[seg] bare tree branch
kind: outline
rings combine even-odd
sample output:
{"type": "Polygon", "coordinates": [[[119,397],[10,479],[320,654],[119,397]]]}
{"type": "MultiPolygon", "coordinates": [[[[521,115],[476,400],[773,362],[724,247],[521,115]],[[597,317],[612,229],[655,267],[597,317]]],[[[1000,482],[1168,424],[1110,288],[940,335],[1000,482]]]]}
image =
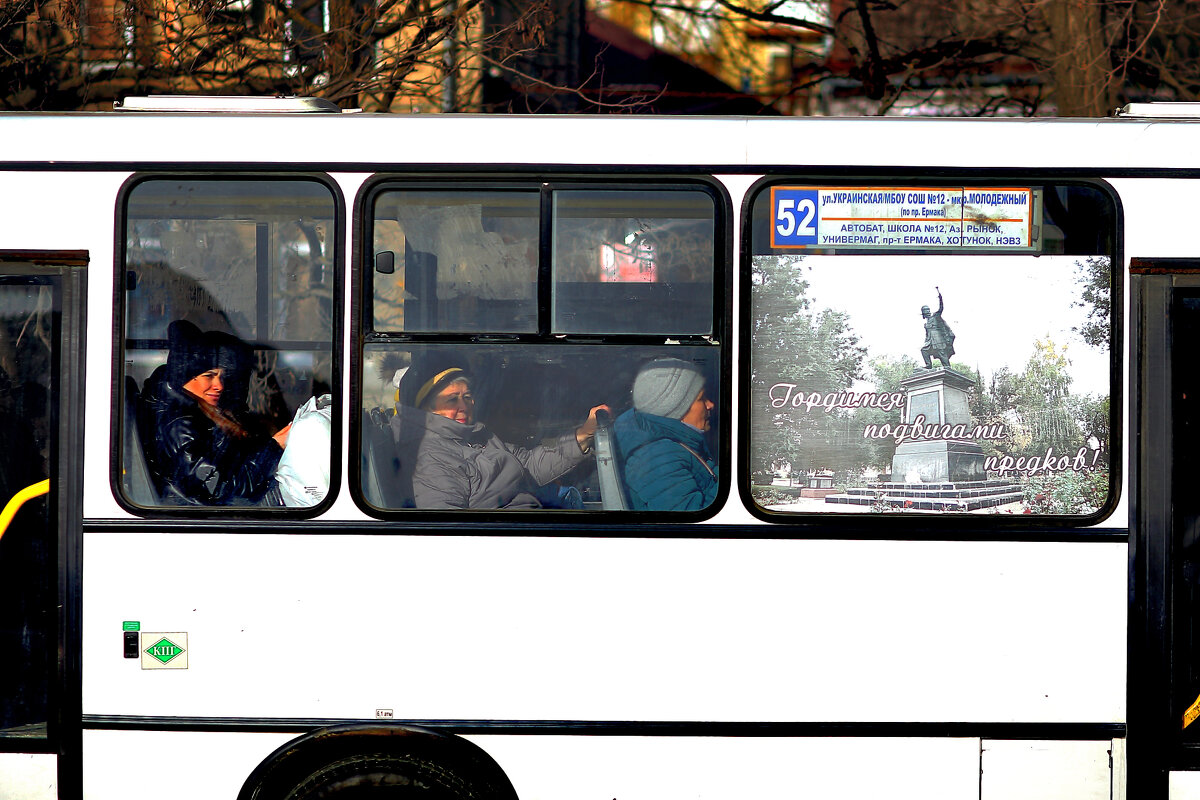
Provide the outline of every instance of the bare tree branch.
{"type": "Polygon", "coordinates": [[[447,78],[446,50],[452,46],[459,55],[453,67],[457,85],[476,92],[480,83],[475,75],[483,66],[535,48],[544,38],[550,7],[542,0],[530,4],[513,30],[484,32],[484,0],[255,0],[234,5],[225,0],[17,0],[0,4],[0,108],[49,109],[104,107],[121,96],[151,92],[258,94],[319,94],[340,103],[387,111],[395,103],[435,110],[441,106],[447,78]]]}
{"type": "Polygon", "coordinates": [[[821,98],[828,110],[893,113],[902,108],[942,109],[942,113],[1038,113],[1050,109],[1062,114],[1103,115],[1117,103],[1140,99],[1194,99],[1200,91],[1200,6],[1156,0],[971,0],[950,4],[937,0],[830,0],[824,20],[816,13],[822,7],[776,0],[610,0],[610,4],[633,8],[650,17],[660,33],[679,32],[680,42],[663,44],[688,57],[683,35],[689,15],[721,32],[710,50],[720,53],[726,75],[745,69],[747,55],[729,42],[748,31],[792,49],[791,75],[763,74],[757,90],[767,103],[787,98],[821,98]],[[804,37],[825,36],[825,46],[795,47],[804,37]],[[803,20],[805,8],[815,12],[803,20]]]}

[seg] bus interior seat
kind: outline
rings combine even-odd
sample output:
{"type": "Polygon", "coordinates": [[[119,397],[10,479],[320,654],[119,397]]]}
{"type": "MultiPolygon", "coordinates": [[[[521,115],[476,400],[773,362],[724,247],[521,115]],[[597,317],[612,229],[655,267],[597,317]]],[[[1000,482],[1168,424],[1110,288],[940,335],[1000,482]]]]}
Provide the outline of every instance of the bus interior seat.
{"type": "Polygon", "coordinates": [[[382,467],[386,470],[391,468],[387,454],[387,439],[391,438],[389,432],[379,419],[383,412],[377,408],[364,410],[362,417],[362,433],[360,463],[361,467],[361,487],[365,501],[380,508],[388,505],[384,498],[384,482],[380,473],[382,467]],[[386,462],[381,466],[380,461],[386,462]]]}
{"type": "Polygon", "coordinates": [[[606,411],[600,410],[596,412],[597,426],[594,437],[594,444],[597,473],[601,498],[601,506],[603,510],[628,510],[629,506],[626,496],[616,457],[615,440],[612,434],[612,416],[606,411]]]}
{"type": "Polygon", "coordinates": [[[399,449],[392,426],[392,415],[377,407],[363,411],[362,428],[361,477],[364,500],[379,508],[415,508],[411,491],[405,492],[402,486],[399,449]]]}
{"type": "Polygon", "coordinates": [[[151,506],[160,505],[161,501],[151,482],[141,436],[138,427],[137,405],[140,394],[136,380],[131,376],[125,376],[125,389],[123,432],[124,449],[122,459],[122,483],[128,499],[139,506],[151,506]]]}

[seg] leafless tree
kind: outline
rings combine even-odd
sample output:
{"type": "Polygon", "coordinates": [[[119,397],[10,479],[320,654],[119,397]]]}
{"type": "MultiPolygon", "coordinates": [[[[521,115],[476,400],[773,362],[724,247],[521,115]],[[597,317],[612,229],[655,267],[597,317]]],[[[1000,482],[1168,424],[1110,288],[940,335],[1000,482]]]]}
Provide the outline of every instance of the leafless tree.
{"type": "MultiPolygon", "coordinates": [[[[773,69],[757,90],[765,99],[794,112],[894,113],[904,109],[966,115],[1057,113],[1064,115],[1104,115],[1121,103],[1144,99],[1193,100],[1200,94],[1200,8],[1185,0],[965,0],[956,4],[931,0],[610,0],[609,5],[637,9],[647,26],[668,38],[665,46],[686,52],[690,30],[700,23],[715,31],[736,32],[727,39],[773,40],[789,54],[786,69],[773,69]]],[[[714,47],[710,44],[695,57],[711,61],[716,54],[730,62],[748,63],[747,55],[730,46],[714,47]]]]}
{"type": "MultiPolygon", "coordinates": [[[[100,109],[123,95],[161,93],[290,94],[317,95],[370,110],[486,110],[481,98],[488,80],[529,87],[532,94],[580,99],[572,105],[533,103],[530,110],[608,110],[581,90],[600,68],[571,61],[581,31],[560,21],[580,17],[577,0],[17,0],[0,0],[0,109],[100,109]]],[[[653,36],[655,42],[787,113],[898,113],[915,110],[958,115],[1027,114],[1100,115],[1125,102],[1146,99],[1192,100],[1200,96],[1200,5],[1186,0],[778,0],[586,0],[593,10],[653,36]]]]}
{"type": "Polygon", "coordinates": [[[1130,101],[1153,99],[1187,101],[1200,100],[1200,7],[1186,0],[1133,0],[1083,3],[1078,0],[1042,0],[1048,7],[1042,10],[1054,35],[1055,51],[1040,60],[1053,68],[1060,114],[1094,113],[1130,101]]]}
{"type": "Polygon", "coordinates": [[[458,110],[473,103],[485,70],[499,71],[544,41],[552,16],[545,0],[524,3],[519,18],[501,30],[485,24],[483,0],[8,0],[0,5],[0,107],[15,109],[69,109],[107,106],[111,101],[127,94],[177,93],[318,95],[342,104],[376,110],[458,110]]]}

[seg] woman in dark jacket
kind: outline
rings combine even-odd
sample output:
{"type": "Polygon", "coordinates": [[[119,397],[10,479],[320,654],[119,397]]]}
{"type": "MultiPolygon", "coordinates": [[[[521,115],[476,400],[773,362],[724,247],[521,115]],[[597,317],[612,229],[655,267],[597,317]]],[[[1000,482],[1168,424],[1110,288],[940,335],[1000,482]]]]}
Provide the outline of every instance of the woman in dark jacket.
{"type": "Polygon", "coordinates": [[[143,438],[149,471],[158,493],[165,503],[188,505],[283,505],[272,477],[286,444],[289,426],[270,436],[250,430],[244,420],[246,381],[249,370],[249,347],[233,336],[213,332],[203,333],[186,320],[172,323],[168,331],[170,347],[167,363],[154,371],[143,388],[138,423],[143,438]]]}

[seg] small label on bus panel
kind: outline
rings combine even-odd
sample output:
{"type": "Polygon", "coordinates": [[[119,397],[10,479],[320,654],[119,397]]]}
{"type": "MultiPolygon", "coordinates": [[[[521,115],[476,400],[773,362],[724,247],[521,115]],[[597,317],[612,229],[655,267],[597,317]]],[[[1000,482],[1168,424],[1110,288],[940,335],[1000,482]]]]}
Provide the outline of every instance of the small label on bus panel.
{"type": "Polygon", "coordinates": [[[1033,222],[1034,190],[1030,188],[912,187],[799,187],[779,186],[771,188],[771,247],[776,248],[836,248],[909,250],[935,249],[1036,250],[1038,245],[1033,222]]]}
{"type": "Polygon", "coordinates": [[[1183,719],[1183,728],[1185,729],[1198,718],[1200,718],[1200,698],[1199,696],[1188,709],[1184,712],[1183,719]]]}
{"type": "Polygon", "coordinates": [[[140,632],[141,668],[145,670],[152,669],[188,669],[188,634],[184,632],[140,632]]]}

